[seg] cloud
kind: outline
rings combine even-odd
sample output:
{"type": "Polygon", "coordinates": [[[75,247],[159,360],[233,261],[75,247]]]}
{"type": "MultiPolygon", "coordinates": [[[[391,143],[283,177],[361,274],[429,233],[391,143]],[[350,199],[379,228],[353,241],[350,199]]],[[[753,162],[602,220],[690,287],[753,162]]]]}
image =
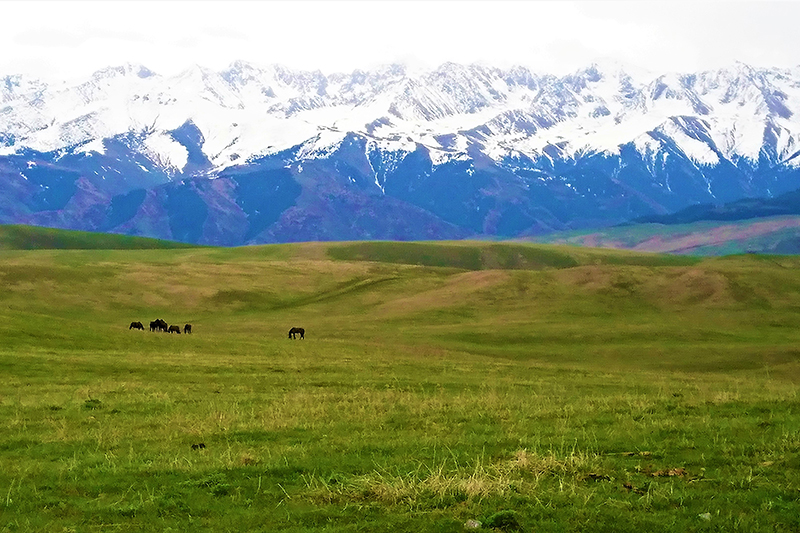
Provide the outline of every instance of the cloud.
{"type": "Polygon", "coordinates": [[[0,45],[5,52],[0,59],[0,72],[36,72],[51,76],[78,77],[112,64],[140,63],[167,75],[197,63],[219,69],[238,59],[264,64],[279,63],[298,68],[343,71],[401,61],[433,67],[446,61],[490,63],[499,66],[524,65],[543,72],[565,73],[594,61],[611,58],[640,67],[688,71],[728,64],[738,60],[761,66],[800,66],[800,33],[794,28],[800,17],[800,2],[660,1],[595,1],[573,2],[535,1],[335,1],[142,1],[85,2],[69,1],[3,2],[4,24],[0,29],[0,45]]]}
{"type": "Polygon", "coordinates": [[[87,34],[66,29],[56,28],[47,29],[43,28],[28,28],[12,36],[12,41],[13,45],[23,48],[31,47],[35,48],[62,47],[73,47],[78,46],[86,42],[88,38],[87,34]]]}

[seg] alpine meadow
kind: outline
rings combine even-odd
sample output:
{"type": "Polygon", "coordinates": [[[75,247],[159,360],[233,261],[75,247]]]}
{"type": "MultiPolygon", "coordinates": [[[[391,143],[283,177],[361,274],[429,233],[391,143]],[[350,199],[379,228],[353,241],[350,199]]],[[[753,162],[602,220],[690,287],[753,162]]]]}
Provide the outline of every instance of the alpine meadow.
{"type": "Polygon", "coordinates": [[[540,532],[791,532],[800,530],[800,257],[750,254],[705,258],[513,242],[382,242],[282,244],[229,248],[180,246],[160,241],[8,226],[0,227],[0,369],[0,531],[127,531],[458,532],[467,530],[540,532]],[[146,324],[159,318],[192,333],[152,333],[146,324]],[[293,327],[304,327],[304,338],[287,338],[293,327]]]}

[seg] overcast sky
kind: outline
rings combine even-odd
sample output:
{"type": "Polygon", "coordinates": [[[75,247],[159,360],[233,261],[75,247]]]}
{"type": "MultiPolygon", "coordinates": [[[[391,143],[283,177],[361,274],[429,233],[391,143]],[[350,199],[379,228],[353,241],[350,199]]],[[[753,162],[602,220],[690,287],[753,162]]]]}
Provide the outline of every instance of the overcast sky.
{"type": "Polygon", "coordinates": [[[429,68],[448,61],[502,66],[523,65],[540,72],[563,74],[595,61],[616,61],[654,71],[690,71],[718,67],[740,61],[757,66],[793,67],[800,65],[800,1],[614,1],[406,1],[226,1],[25,1],[0,1],[0,74],[23,73],[52,78],[78,78],[105,66],[138,62],[161,74],[170,75],[196,64],[220,70],[238,58],[259,64],[279,63],[294,68],[347,71],[400,61],[429,68]]]}

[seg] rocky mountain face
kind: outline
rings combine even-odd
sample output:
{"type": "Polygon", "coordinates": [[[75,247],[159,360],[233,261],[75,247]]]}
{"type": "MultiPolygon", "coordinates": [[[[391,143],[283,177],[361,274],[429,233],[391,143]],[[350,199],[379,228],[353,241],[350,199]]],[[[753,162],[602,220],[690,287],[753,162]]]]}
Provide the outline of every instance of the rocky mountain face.
{"type": "Polygon", "coordinates": [[[163,77],[137,64],[108,68],[79,83],[52,84],[13,75],[0,78],[0,223],[18,223],[156,237],[203,244],[233,245],[312,240],[394,239],[404,240],[534,236],[558,230],[608,226],[642,217],[671,214],[696,204],[721,204],[745,198],[768,198],[800,188],[800,70],[758,69],[742,64],[715,71],[681,74],[647,75],[596,65],[562,77],[534,73],[524,68],[503,69],[447,63],[432,71],[413,72],[398,64],[375,70],[330,75],[236,62],[220,73],[196,66],[175,77],[163,77]]]}

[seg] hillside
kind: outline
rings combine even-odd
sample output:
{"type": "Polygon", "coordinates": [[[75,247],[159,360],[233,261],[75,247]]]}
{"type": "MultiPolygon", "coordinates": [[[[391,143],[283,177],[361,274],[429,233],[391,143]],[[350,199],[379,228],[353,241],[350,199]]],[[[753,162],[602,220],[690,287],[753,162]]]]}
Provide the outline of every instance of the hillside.
{"type": "Polygon", "coordinates": [[[89,232],[19,225],[0,225],[0,249],[15,250],[38,249],[159,249],[188,248],[193,246],[188,244],[155,239],[93,232],[89,232]]]}
{"type": "Polygon", "coordinates": [[[8,530],[54,531],[96,529],[121,531],[210,530],[313,532],[377,531],[460,532],[480,521],[480,531],[586,532],[793,531],[798,523],[798,385],[800,381],[800,257],[749,255],[703,258],[579,247],[471,241],[438,243],[306,243],[232,248],[4,250],[0,270],[0,486],[4,488],[2,522],[8,530]],[[157,318],[193,326],[191,334],[152,333],[146,325],[157,318]],[[305,340],[289,340],[286,333],[294,326],[305,328],[305,340]]]}
{"type": "Polygon", "coordinates": [[[647,223],[629,224],[596,230],[553,233],[530,241],[560,245],[567,244],[581,246],[625,249],[646,252],[713,256],[752,253],[793,255],[800,253],[800,216],[774,216],[759,218],[724,218],[725,221],[705,220],[689,223],[647,223]]]}
{"type": "Polygon", "coordinates": [[[731,221],[779,216],[800,215],[800,190],[796,190],[773,197],[765,198],[747,198],[723,204],[698,204],[671,214],[647,216],[634,219],[633,223],[684,224],[699,221],[731,221]]]}
{"type": "MultiPolygon", "coordinates": [[[[793,296],[794,257],[744,255],[717,259],[562,246],[476,242],[438,243],[374,243],[313,243],[245,247],[132,250],[26,250],[8,251],[1,273],[5,288],[2,296],[9,316],[5,340],[50,343],[70,336],[65,329],[47,327],[48,322],[96,324],[95,334],[113,340],[115,330],[135,319],[147,321],[162,317],[172,322],[199,322],[203,329],[223,336],[228,327],[245,335],[248,330],[283,329],[287,322],[310,324],[314,336],[350,337],[362,327],[392,338],[412,331],[433,333],[432,340],[470,324],[476,331],[488,328],[493,336],[549,328],[550,320],[557,320],[561,327],[577,327],[585,321],[642,323],[649,316],[658,321],[647,327],[680,335],[676,327],[692,314],[713,329],[713,317],[747,315],[769,305],[790,313],[793,296]],[[39,328],[50,333],[31,337],[25,332],[39,328]]],[[[497,350],[516,350],[516,344],[498,343],[497,350]]],[[[521,357],[532,346],[518,345],[521,357]]]]}

